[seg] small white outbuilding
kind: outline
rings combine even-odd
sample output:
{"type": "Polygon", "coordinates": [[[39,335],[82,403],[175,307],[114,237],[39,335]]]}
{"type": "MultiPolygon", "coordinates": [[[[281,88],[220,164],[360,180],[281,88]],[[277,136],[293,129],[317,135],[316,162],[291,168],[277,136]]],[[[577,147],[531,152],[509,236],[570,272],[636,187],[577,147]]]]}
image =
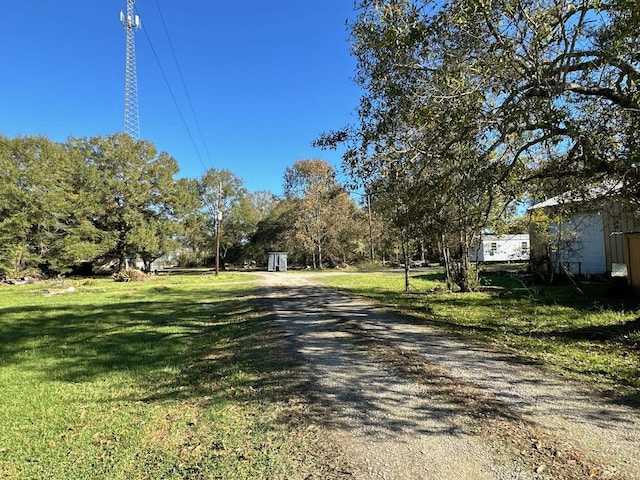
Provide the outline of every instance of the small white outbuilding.
{"type": "Polygon", "coordinates": [[[282,272],[287,271],[287,252],[269,252],[268,263],[268,272],[282,272]]]}
{"type": "Polygon", "coordinates": [[[481,235],[475,247],[472,251],[472,261],[481,262],[499,262],[522,261],[528,261],[530,256],[530,243],[529,234],[510,234],[506,235],[481,235]]]}

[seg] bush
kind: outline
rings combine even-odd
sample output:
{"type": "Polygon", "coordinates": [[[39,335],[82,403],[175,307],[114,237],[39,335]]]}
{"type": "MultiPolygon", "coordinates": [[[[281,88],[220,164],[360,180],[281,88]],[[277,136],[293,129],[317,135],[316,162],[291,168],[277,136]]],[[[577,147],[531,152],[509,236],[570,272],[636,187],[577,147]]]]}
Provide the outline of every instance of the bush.
{"type": "Polygon", "coordinates": [[[145,281],[149,279],[149,275],[148,275],[143,272],[139,270],[133,269],[125,269],[127,270],[122,270],[114,274],[113,277],[114,281],[118,282],[141,281],[145,281]]]}

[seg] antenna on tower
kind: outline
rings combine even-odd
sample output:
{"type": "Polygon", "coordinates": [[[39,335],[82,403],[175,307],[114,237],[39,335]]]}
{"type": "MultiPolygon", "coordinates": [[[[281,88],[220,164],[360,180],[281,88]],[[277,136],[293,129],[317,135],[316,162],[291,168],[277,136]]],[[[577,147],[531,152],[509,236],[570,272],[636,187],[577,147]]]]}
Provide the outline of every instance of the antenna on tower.
{"type": "Polygon", "coordinates": [[[124,131],[136,140],[138,140],[140,136],[137,83],[135,47],[135,39],[134,32],[141,27],[140,17],[134,14],[134,6],[135,0],[127,0],[127,9],[126,14],[121,11],[120,16],[121,22],[125,28],[126,34],[126,69],[125,92],[125,102],[124,131]]]}

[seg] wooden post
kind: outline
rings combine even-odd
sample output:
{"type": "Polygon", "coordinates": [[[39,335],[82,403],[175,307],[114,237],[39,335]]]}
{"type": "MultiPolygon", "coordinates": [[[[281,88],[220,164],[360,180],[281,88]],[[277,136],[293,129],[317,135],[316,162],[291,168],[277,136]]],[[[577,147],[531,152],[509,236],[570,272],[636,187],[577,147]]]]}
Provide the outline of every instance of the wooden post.
{"type": "Polygon", "coordinates": [[[627,272],[629,285],[637,292],[640,292],[640,233],[636,232],[625,234],[626,259],[627,263],[627,272]]]}

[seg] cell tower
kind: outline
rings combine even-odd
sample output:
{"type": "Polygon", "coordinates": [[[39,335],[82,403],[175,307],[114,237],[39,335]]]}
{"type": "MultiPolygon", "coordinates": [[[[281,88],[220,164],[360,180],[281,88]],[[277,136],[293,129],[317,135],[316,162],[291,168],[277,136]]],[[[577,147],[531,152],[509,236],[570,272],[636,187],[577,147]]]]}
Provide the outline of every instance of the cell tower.
{"type": "Polygon", "coordinates": [[[134,14],[134,6],[135,0],[127,0],[127,9],[126,14],[121,11],[120,15],[120,19],[126,31],[126,71],[125,94],[124,132],[128,134],[136,140],[138,140],[140,135],[137,84],[135,47],[135,30],[139,29],[141,25],[139,16],[134,14]]]}

